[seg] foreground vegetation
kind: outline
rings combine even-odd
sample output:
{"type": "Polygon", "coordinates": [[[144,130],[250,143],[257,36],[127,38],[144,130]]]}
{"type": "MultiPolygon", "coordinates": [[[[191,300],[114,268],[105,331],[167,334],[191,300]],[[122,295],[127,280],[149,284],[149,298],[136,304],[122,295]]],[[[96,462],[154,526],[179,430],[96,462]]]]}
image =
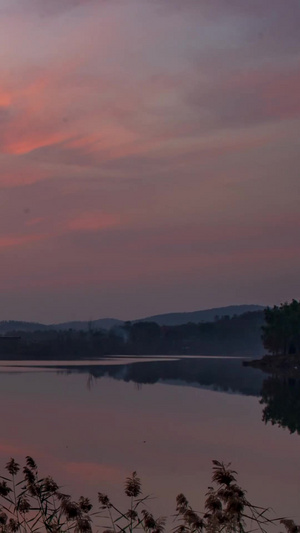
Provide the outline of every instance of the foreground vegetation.
{"type": "MultiPolygon", "coordinates": [[[[148,497],[142,497],[141,482],[135,471],[125,482],[125,494],[130,502],[125,510],[118,509],[104,492],[98,492],[98,509],[94,510],[91,501],[85,497],[80,497],[78,501],[73,501],[70,496],[61,492],[56,482],[50,477],[40,478],[35,460],[28,456],[23,470],[13,458],[6,465],[8,477],[1,476],[0,489],[0,532],[11,533],[21,532],[26,533],[44,531],[51,533],[73,531],[77,533],[101,530],[106,533],[131,533],[135,529],[142,530],[146,533],[162,533],[166,526],[166,517],[154,518],[148,507],[148,497]]],[[[267,527],[280,523],[284,525],[289,533],[297,533],[300,529],[292,520],[284,519],[270,520],[267,515],[268,510],[251,504],[246,497],[246,493],[236,482],[236,472],[227,465],[213,460],[212,486],[207,489],[204,513],[194,512],[184,494],[178,494],[176,501],[176,511],[172,519],[171,529],[176,533],[243,533],[257,529],[264,533],[267,527]]]]}

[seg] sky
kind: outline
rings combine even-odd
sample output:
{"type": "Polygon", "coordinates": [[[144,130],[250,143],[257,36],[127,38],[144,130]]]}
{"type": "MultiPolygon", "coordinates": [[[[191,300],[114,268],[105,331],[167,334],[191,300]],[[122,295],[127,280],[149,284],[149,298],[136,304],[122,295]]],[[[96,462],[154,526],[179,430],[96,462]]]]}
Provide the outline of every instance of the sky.
{"type": "Polygon", "coordinates": [[[0,283],[2,320],[33,320],[46,322],[113,317],[129,320],[163,312],[187,311],[233,304],[274,304],[300,297],[299,171],[300,165],[300,0],[83,0],[0,0],[0,283]]]}

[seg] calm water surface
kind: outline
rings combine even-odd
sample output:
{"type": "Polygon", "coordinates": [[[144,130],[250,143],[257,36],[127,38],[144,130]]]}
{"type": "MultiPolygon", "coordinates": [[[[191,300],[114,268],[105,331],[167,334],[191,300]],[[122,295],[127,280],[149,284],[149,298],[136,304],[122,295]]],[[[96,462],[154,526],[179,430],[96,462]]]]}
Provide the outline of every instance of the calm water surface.
{"type": "Polygon", "coordinates": [[[272,397],[273,382],[266,383],[266,376],[257,370],[242,367],[241,360],[220,358],[195,358],[180,360],[173,358],[139,360],[135,358],[128,360],[120,359],[112,361],[75,363],[45,362],[40,368],[34,363],[0,363],[0,412],[2,429],[0,439],[0,459],[4,465],[11,456],[23,463],[25,455],[32,455],[38,463],[42,474],[50,474],[72,495],[96,495],[97,491],[108,492],[116,502],[123,501],[122,492],[123,480],[135,469],[143,481],[144,492],[158,496],[150,505],[156,512],[171,513],[175,508],[175,496],[183,491],[197,509],[201,510],[206,488],[210,484],[212,459],[230,462],[239,474],[239,481],[248,491],[248,498],[259,505],[271,506],[278,515],[288,515],[300,520],[300,436],[275,424],[262,422],[263,405],[259,404],[261,389],[265,390],[265,399],[273,400],[267,410],[274,423],[274,409],[281,425],[286,425],[300,418],[298,403],[294,414],[295,397],[300,400],[299,390],[294,383],[288,383],[288,392],[281,390],[279,399],[272,397]],[[290,406],[283,408],[282,397],[290,397],[290,406]]]}

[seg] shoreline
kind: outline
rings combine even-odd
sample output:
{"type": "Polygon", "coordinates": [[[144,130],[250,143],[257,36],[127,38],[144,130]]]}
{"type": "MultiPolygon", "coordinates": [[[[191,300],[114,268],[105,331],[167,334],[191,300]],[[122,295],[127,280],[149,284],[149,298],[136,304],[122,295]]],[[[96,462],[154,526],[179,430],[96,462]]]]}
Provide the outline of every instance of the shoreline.
{"type": "Polygon", "coordinates": [[[266,355],[261,359],[256,359],[248,361],[243,361],[243,366],[248,366],[259,369],[269,374],[277,375],[287,377],[296,378],[300,378],[300,355],[266,355]]]}

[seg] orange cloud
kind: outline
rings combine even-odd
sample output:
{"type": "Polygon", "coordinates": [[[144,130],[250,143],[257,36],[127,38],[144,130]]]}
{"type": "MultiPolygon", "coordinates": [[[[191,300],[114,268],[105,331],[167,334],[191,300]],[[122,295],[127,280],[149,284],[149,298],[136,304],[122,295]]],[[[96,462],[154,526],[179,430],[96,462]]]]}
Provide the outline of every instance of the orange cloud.
{"type": "Polygon", "coordinates": [[[43,69],[42,73],[28,78],[28,74],[24,73],[24,79],[10,81],[11,91],[0,91],[0,107],[2,102],[5,107],[9,107],[12,111],[11,115],[7,120],[1,136],[1,144],[2,152],[17,155],[26,154],[39,148],[59,143],[72,138],[74,134],[68,124],[63,120],[64,114],[68,111],[74,100],[71,93],[69,75],[77,69],[79,61],[71,61],[67,64],[60,64],[55,68],[43,69]]]}
{"type": "Polygon", "coordinates": [[[26,137],[21,135],[19,139],[11,140],[8,139],[6,145],[6,153],[17,155],[21,155],[29,153],[36,149],[44,147],[58,143],[65,140],[66,136],[64,133],[58,132],[50,133],[42,132],[45,134],[40,136],[39,132],[29,132],[26,137]]]}
{"type": "Polygon", "coordinates": [[[60,144],[63,151],[70,151],[76,165],[76,155],[85,154],[93,161],[116,159],[149,152],[154,148],[160,147],[162,142],[174,136],[173,119],[171,124],[165,123],[163,130],[157,131],[157,113],[161,113],[162,101],[169,93],[170,89],[174,89],[179,80],[171,76],[156,76],[133,85],[129,82],[125,82],[125,93],[119,89],[120,85],[115,80],[98,78],[86,78],[81,76],[76,71],[80,65],[80,58],[44,71],[34,78],[20,83],[16,80],[10,84],[13,88],[10,93],[3,92],[3,102],[11,107],[13,112],[7,121],[0,140],[2,152],[14,155],[27,154],[38,149],[60,144]]]}
{"type": "Polygon", "coordinates": [[[6,108],[10,106],[12,102],[12,95],[8,92],[0,89],[0,107],[6,108]]]}

